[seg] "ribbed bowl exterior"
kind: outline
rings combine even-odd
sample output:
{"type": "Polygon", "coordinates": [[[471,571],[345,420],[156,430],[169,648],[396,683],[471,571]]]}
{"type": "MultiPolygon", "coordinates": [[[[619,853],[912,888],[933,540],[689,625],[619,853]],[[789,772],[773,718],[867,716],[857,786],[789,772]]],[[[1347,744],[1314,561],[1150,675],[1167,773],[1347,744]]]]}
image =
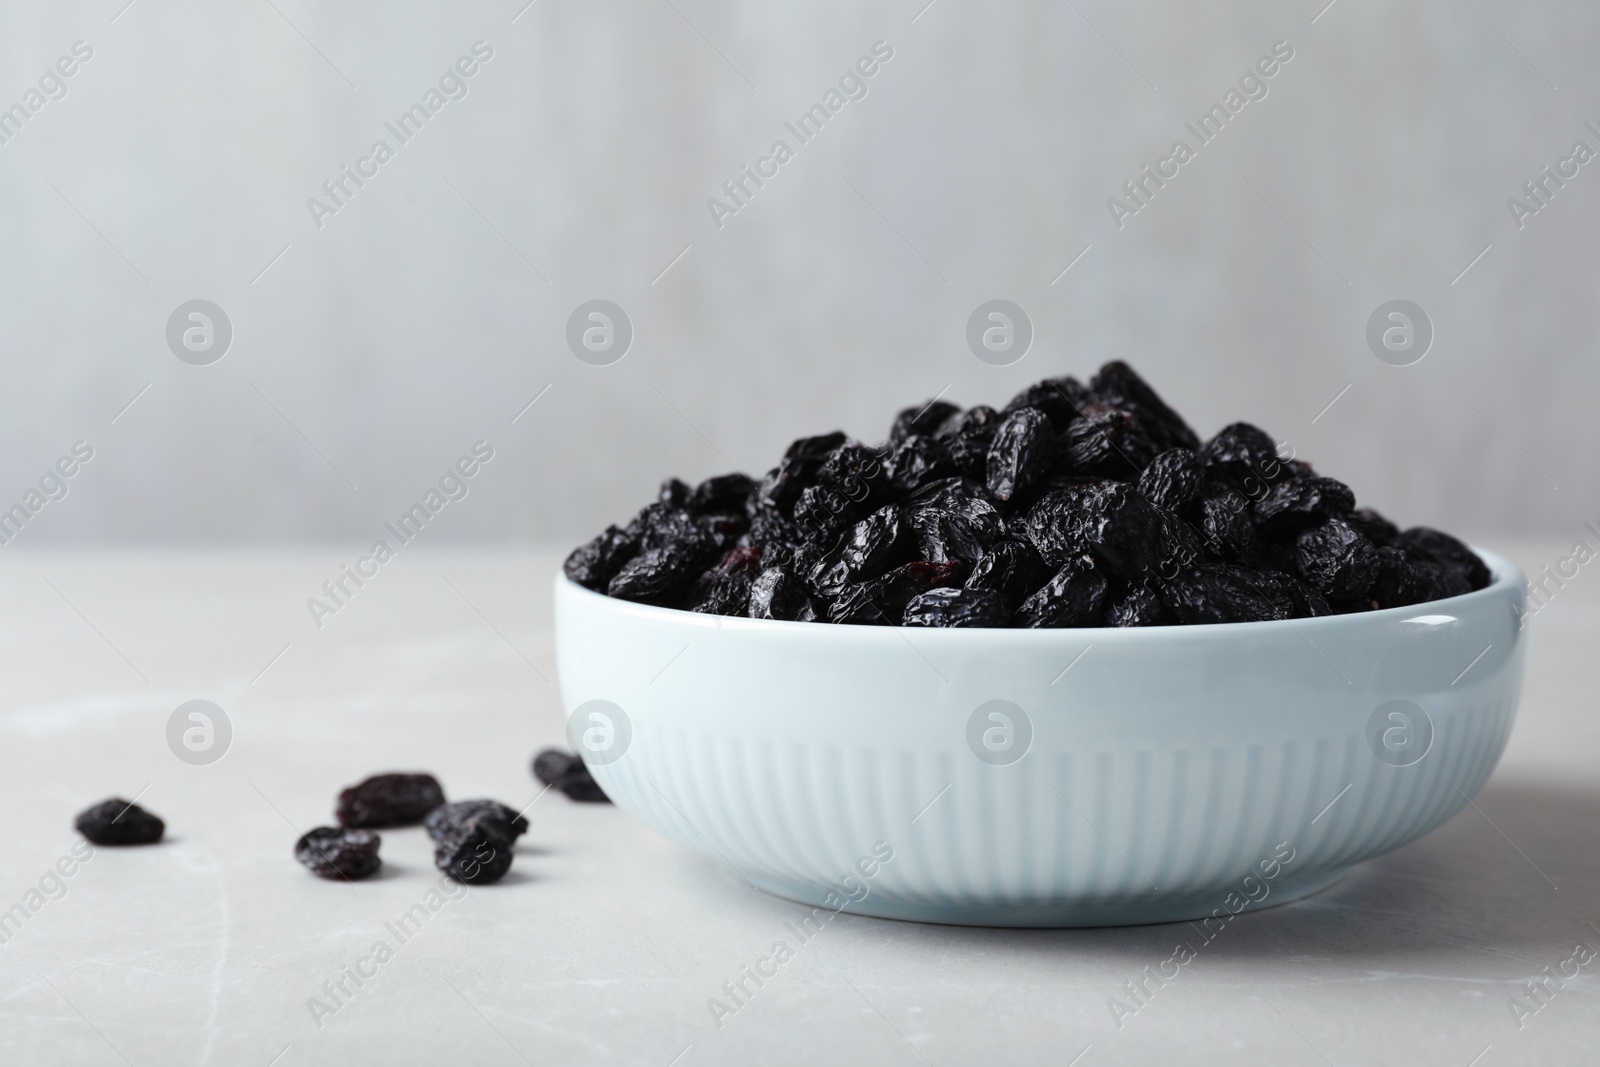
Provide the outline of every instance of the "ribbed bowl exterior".
{"type": "Polygon", "coordinates": [[[1125,630],[926,630],[727,619],[625,603],[556,580],[556,629],[562,693],[569,715],[593,700],[609,701],[626,717],[626,744],[589,761],[595,778],[618,805],[658,831],[725,862],[752,884],[808,903],[897,918],[996,925],[1082,925],[1173,920],[1280,902],[1327,885],[1353,864],[1397,847],[1447,821],[1489,778],[1513,725],[1525,654],[1521,577],[1509,563],[1485,553],[1497,577],[1484,591],[1410,608],[1286,622],[1125,630]],[[1000,707],[1012,722],[1014,749],[997,758],[980,742],[985,707],[1000,707]]]}

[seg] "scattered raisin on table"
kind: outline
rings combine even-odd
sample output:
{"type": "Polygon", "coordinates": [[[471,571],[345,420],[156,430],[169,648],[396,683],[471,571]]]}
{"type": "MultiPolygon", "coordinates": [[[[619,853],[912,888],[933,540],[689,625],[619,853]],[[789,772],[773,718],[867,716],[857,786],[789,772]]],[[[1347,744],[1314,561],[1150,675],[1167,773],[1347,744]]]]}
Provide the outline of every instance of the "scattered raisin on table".
{"type": "Polygon", "coordinates": [[[369,830],[340,827],[317,827],[296,840],[294,851],[296,859],[315,875],[328,879],[362,879],[375,873],[382,864],[379,855],[380,835],[369,830]]]}
{"type": "Polygon", "coordinates": [[[452,879],[467,885],[483,885],[499,881],[511,867],[513,858],[512,841],[502,833],[498,822],[476,817],[466,821],[461,827],[436,839],[435,866],[452,879]]]}
{"type": "Polygon", "coordinates": [[[129,801],[114,797],[87,808],[75,817],[74,828],[94,845],[140,845],[157,843],[163,838],[165,825],[162,819],[129,801]]]}
{"type": "Polygon", "coordinates": [[[438,782],[432,775],[423,773],[386,773],[373,776],[340,792],[336,807],[336,819],[342,827],[379,828],[408,825],[419,822],[432,810],[445,802],[444,794],[438,782]]]}
{"type": "Polygon", "coordinates": [[[538,754],[533,761],[533,773],[538,780],[562,792],[574,801],[585,802],[610,803],[609,799],[595,781],[580,757],[557,749],[546,749],[538,754]]]}
{"type": "Polygon", "coordinates": [[[639,514],[574,550],[563,566],[568,579],[592,591],[660,607],[771,620],[880,625],[1015,627],[1121,627],[1266,621],[1407,606],[1481,590],[1492,578],[1486,563],[1457,538],[1427,527],[1400,528],[1370,507],[1360,507],[1349,485],[1321,474],[1252,422],[1232,422],[1204,441],[1129,364],[1112,360],[1085,383],[1069,376],[1048,378],[1018,392],[1002,407],[961,407],[942,398],[900,410],[876,446],[836,431],[797,439],[765,475],[719,474],[694,486],[669,478],[639,514]]]}
{"type": "Polygon", "coordinates": [[[506,805],[490,799],[477,799],[443,804],[431,811],[425,821],[425,828],[430,837],[437,842],[446,837],[464,833],[470,821],[479,820],[493,824],[510,843],[529,829],[527,819],[506,805]]]}

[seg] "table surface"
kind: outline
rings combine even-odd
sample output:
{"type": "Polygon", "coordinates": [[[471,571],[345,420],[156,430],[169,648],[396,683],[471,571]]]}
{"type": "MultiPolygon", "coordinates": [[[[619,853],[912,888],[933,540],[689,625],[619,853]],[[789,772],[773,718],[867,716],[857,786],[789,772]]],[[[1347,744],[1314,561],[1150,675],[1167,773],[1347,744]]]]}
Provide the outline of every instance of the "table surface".
{"type": "MultiPolygon", "coordinates": [[[[636,1064],[645,1067],[723,1063],[1021,1064],[1204,1063],[1473,1065],[1594,1063],[1600,1026],[1599,961],[1535,1001],[1526,985],[1600,940],[1600,774],[1595,770],[1600,578],[1581,572],[1535,617],[1525,697],[1507,753],[1489,785],[1447,825],[1301,902],[1242,916],[1119,1028],[1107,1002],[1195,933],[1184,924],[1052,932],[939,927],[839,915],[733,1015],[714,1021],[707,1002],[782,935],[801,907],[754,891],[724,864],[659,837],[609,805],[579,805],[552,791],[536,800],[511,873],[499,885],[441,893],[422,830],[385,831],[381,876],[356,884],[313,879],[290,856],[298,832],[329,821],[336,790],[380,769],[430,769],[453,797],[494,796],[519,808],[539,796],[528,758],[563,735],[547,591],[559,557],[545,552],[407,550],[316,626],[306,602],[360,552],[355,546],[284,553],[64,552],[0,558],[0,758],[1,910],[21,903],[28,917],[0,948],[0,1064],[636,1064]],[[133,797],[168,821],[168,839],[157,848],[99,849],[64,878],[50,874],[74,846],[73,813],[111,794],[133,797]],[[208,766],[181,763],[166,745],[168,716],[191,698],[215,701],[233,726],[227,754],[208,766]],[[429,920],[402,941],[390,926],[420,902],[429,920]],[[369,976],[334,999],[324,990],[362,960],[369,976]]],[[[1502,546],[1530,573],[1571,551],[1555,542],[1502,546]]]]}

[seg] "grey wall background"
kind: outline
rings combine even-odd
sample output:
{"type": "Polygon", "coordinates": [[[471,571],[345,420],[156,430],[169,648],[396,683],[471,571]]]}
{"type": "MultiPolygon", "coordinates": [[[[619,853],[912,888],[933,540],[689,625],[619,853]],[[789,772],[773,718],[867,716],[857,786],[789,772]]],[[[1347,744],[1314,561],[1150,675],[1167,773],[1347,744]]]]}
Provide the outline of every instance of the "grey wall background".
{"type": "Polygon", "coordinates": [[[1231,3],[749,3],[679,0],[513,0],[459,4],[149,0],[0,4],[0,106],[10,106],[79,39],[95,54],[0,150],[0,498],[9,505],[80,438],[96,455],[14,544],[368,540],[477,440],[491,441],[497,457],[427,532],[428,539],[575,541],[641,505],[662,477],[769,467],[790,437],[835,427],[877,440],[896,407],[934,395],[999,404],[1028,381],[1127,357],[1207,435],[1237,417],[1258,422],[1394,517],[1468,532],[1567,532],[1600,513],[1596,272],[1600,163],[1589,164],[1519,231],[1505,201],[1600,123],[1600,7],[1480,0],[1231,3]],[[852,102],[720,231],[704,203],[776,139],[879,39],[895,49],[863,100],[852,102]],[[1280,39],[1295,51],[1269,88],[1119,231],[1105,201],[1158,156],[1280,39]],[[320,230],[305,201],[359,157],[479,39],[494,58],[320,230]],[[967,316],[994,296],[1020,303],[1038,333],[1028,357],[1004,369],[979,363],[963,341],[967,316]],[[1422,305],[1438,332],[1427,358],[1407,368],[1380,363],[1363,340],[1368,314],[1397,296],[1422,305]],[[589,367],[565,347],[567,315],[597,296],[626,308],[637,336],[621,363],[589,367]],[[194,297],[223,306],[235,329],[227,356],[209,367],[180,363],[164,341],[168,314],[194,297]]]}

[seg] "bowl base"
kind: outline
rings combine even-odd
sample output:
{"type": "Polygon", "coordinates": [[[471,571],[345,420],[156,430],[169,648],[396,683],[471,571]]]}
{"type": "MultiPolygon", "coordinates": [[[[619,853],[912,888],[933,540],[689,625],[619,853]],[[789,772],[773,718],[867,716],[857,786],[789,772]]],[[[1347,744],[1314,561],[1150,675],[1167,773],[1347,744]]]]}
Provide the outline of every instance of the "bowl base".
{"type": "MultiPolygon", "coordinates": [[[[847,913],[885,919],[952,925],[1029,928],[1066,928],[1154,924],[1206,920],[1216,911],[1225,917],[1230,914],[1221,902],[1237,889],[1229,884],[1193,893],[1095,901],[969,902],[900,898],[877,892],[842,909],[847,913]]],[[[1333,886],[1351,870],[1349,866],[1296,879],[1286,878],[1274,883],[1271,894],[1258,902],[1247,902],[1240,912],[1260,910],[1299,900],[1333,886]]],[[[745,871],[748,881],[766,892],[805,905],[832,910],[824,899],[837,890],[745,871]]]]}

